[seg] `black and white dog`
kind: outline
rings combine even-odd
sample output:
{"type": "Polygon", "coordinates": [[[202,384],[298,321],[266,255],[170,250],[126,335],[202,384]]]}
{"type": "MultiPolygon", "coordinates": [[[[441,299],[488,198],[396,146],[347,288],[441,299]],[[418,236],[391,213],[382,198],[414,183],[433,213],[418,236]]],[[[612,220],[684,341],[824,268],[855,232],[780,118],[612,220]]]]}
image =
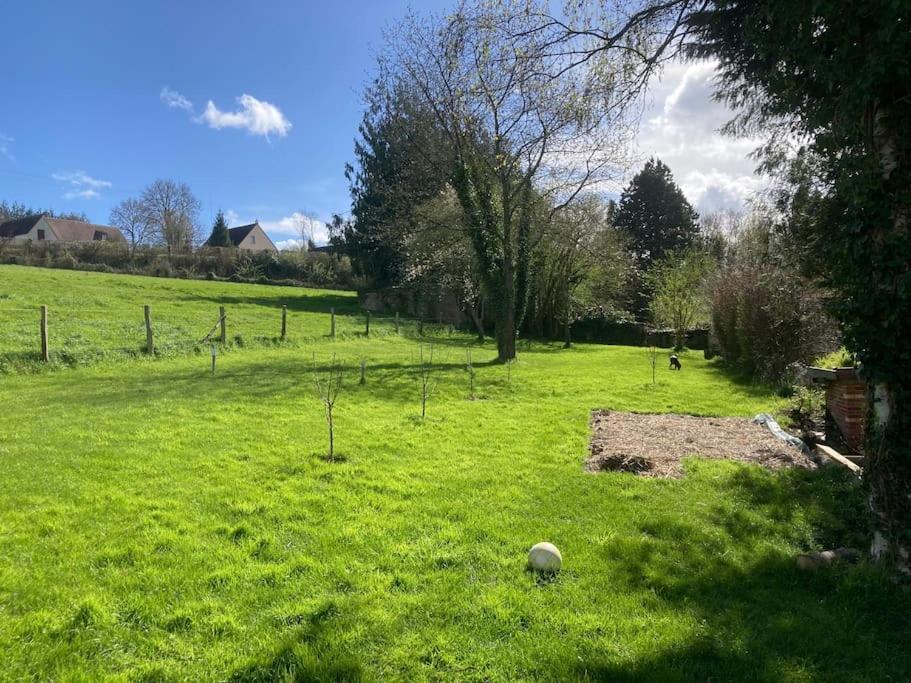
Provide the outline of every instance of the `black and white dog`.
{"type": "Polygon", "coordinates": [[[679,359],[675,353],[670,356],[670,364],[669,369],[676,370],[681,370],[682,366],[679,359]]]}

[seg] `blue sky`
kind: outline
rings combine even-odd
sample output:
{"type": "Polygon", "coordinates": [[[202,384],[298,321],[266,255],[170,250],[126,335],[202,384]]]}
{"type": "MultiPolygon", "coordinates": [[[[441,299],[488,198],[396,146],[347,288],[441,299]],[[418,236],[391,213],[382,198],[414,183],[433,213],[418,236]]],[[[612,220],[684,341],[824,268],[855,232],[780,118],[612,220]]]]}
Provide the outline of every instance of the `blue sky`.
{"type": "MultiPolygon", "coordinates": [[[[350,210],[344,166],[352,157],[353,142],[361,115],[360,90],[371,72],[384,28],[408,11],[406,0],[363,2],[310,2],[92,1],[6,0],[0,13],[3,25],[14,28],[0,42],[0,88],[5,102],[0,111],[0,198],[54,209],[85,212],[92,221],[105,222],[112,206],[159,177],[187,182],[203,204],[201,220],[208,226],[218,208],[227,211],[232,225],[258,219],[277,242],[294,237],[293,215],[301,210],[322,219],[350,210]]],[[[668,162],[690,200],[702,210],[739,205],[756,186],[746,154],[752,146],[721,139],[714,130],[730,113],[710,100],[712,65],[673,65],[652,91],[638,144],[643,157],[656,153],[668,162]]],[[[445,0],[422,1],[421,9],[447,6],[445,0]]]]}
{"type": "MultiPolygon", "coordinates": [[[[0,198],[61,210],[85,211],[91,220],[106,222],[110,207],[160,176],[187,182],[203,204],[202,219],[207,225],[218,207],[230,212],[236,221],[258,219],[273,224],[301,209],[327,219],[332,212],[348,212],[349,203],[343,165],[350,159],[361,112],[359,92],[369,74],[386,25],[406,13],[407,3],[397,0],[374,2],[168,2],[6,0],[0,13],[5,27],[17,27],[0,41],[0,83],[5,104],[0,110],[0,198]],[[290,125],[284,136],[273,127],[268,136],[237,127],[210,128],[212,123],[242,125],[244,117],[223,116],[196,124],[211,99],[220,114],[245,111],[238,99],[244,94],[275,107],[290,125]],[[165,105],[160,95],[166,86],[193,103],[193,112],[165,105]]],[[[250,124],[270,119],[254,106],[250,124]]],[[[279,226],[270,231],[283,238],[279,226]]]]}

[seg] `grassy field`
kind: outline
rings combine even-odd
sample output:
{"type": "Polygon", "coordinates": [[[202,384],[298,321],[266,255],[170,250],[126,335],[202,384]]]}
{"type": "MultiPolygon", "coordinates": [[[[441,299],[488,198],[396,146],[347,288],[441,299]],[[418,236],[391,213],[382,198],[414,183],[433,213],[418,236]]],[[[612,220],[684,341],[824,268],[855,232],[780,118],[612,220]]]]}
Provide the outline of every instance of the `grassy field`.
{"type": "MultiPolygon", "coordinates": [[[[337,311],[337,337],[344,338],[365,330],[365,319],[352,292],[182,280],[0,265],[0,373],[45,370],[45,365],[40,363],[39,306],[48,305],[51,367],[89,365],[143,356],[146,342],[143,305],[151,306],[157,356],[166,358],[209,351],[207,346],[198,343],[218,322],[220,305],[226,306],[229,349],[245,346],[261,347],[279,345],[281,305],[289,307],[285,346],[298,346],[325,338],[330,332],[330,308],[337,311]]],[[[371,333],[378,336],[392,332],[391,320],[373,320],[371,333]]]]}
{"type": "MultiPolygon", "coordinates": [[[[310,341],[246,347],[224,355],[213,378],[205,356],[189,353],[153,362],[124,361],[116,350],[91,367],[0,376],[0,667],[4,680],[624,680],[907,680],[911,667],[910,596],[872,566],[843,566],[809,576],[795,569],[795,552],[859,542],[861,500],[857,486],[841,470],[769,472],[750,465],[690,459],[681,480],[583,473],[590,408],[717,415],[749,415],[781,406],[765,389],[732,381],[718,364],[688,353],[681,374],[662,370],[654,387],[642,348],[524,344],[514,367],[494,365],[491,345],[473,345],[478,398],[469,401],[464,359],[469,337],[443,335],[436,340],[437,388],[421,421],[415,339],[388,334],[368,339],[355,335],[357,318],[342,322],[353,332],[334,342],[320,335],[325,314],[296,307],[302,331],[312,321],[310,341]],[[326,427],[309,371],[313,353],[324,364],[335,354],[348,368],[337,410],[338,463],[325,461],[326,427]],[[546,538],[562,549],[566,568],[553,580],[540,580],[523,570],[528,547],[546,538]],[[356,364],[367,360],[367,383],[358,385],[356,364]]],[[[270,297],[301,297],[307,304],[343,294],[65,273],[73,302],[84,288],[103,309],[131,311],[158,291],[154,305],[164,320],[194,306],[211,318],[222,296],[236,292],[231,308],[251,311],[250,328],[270,297]]],[[[3,292],[19,303],[40,301],[18,283],[29,280],[52,306],[51,271],[2,269],[3,292]]]]}

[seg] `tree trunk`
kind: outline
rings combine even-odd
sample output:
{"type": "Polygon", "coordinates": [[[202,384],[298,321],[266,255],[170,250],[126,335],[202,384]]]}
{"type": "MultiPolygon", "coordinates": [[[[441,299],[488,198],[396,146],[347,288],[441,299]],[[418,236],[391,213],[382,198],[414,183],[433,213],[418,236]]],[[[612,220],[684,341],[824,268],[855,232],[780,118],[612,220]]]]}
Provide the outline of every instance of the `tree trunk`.
{"type": "Polygon", "coordinates": [[[894,563],[903,574],[911,575],[911,361],[907,348],[911,307],[905,284],[908,277],[908,241],[911,213],[907,191],[911,178],[909,167],[911,150],[905,130],[897,132],[889,127],[891,121],[907,120],[907,103],[901,114],[873,103],[868,112],[872,126],[872,146],[878,158],[882,186],[879,200],[891,203],[891,226],[874,232],[873,255],[878,267],[873,278],[866,275],[871,267],[869,254],[857,250],[854,266],[855,272],[865,274],[864,282],[871,296],[887,297],[879,307],[869,307],[872,312],[891,311],[895,317],[884,321],[871,316],[865,331],[872,347],[881,351],[877,354],[863,353],[865,373],[877,382],[868,387],[868,409],[864,438],[864,478],[874,519],[874,536],[871,547],[873,557],[894,563]],[[882,346],[883,337],[894,343],[882,346]]]}
{"type": "Polygon", "coordinates": [[[471,303],[467,303],[465,309],[472,321],[478,333],[478,341],[483,343],[485,339],[485,332],[483,324],[483,309],[477,310],[471,303]]]}
{"type": "Polygon", "coordinates": [[[908,416],[908,400],[898,401],[896,396],[909,397],[909,389],[894,381],[890,384],[882,384],[870,387],[868,393],[868,415],[866,420],[864,474],[869,493],[869,503],[874,516],[874,536],[870,552],[874,558],[895,562],[902,573],[911,574],[911,498],[908,493],[911,489],[911,422],[908,416]]]}
{"type": "Polygon", "coordinates": [[[499,362],[507,362],[514,359],[516,355],[516,291],[513,265],[508,255],[504,262],[502,287],[497,308],[496,330],[499,362]]]}
{"type": "Polygon", "coordinates": [[[503,321],[498,321],[497,332],[498,361],[505,363],[516,358],[516,343],[515,320],[514,311],[509,311],[503,321]]]}

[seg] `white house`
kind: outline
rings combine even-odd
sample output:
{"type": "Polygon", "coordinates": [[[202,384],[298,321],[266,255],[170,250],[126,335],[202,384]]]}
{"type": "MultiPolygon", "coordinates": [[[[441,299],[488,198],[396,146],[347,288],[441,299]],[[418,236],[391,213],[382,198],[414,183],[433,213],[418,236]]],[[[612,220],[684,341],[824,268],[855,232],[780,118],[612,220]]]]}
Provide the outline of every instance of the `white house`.
{"type": "Polygon", "coordinates": [[[45,215],[33,215],[4,222],[0,226],[0,239],[10,240],[14,243],[31,241],[36,242],[52,241],[71,242],[104,241],[119,242],[126,241],[119,229],[113,227],[93,224],[75,220],[52,218],[45,215]]]}
{"type": "Polygon", "coordinates": [[[252,224],[230,228],[228,231],[231,242],[236,248],[257,252],[265,251],[278,252],[278,249],[262,228],[257,221],[252,224]]]}

